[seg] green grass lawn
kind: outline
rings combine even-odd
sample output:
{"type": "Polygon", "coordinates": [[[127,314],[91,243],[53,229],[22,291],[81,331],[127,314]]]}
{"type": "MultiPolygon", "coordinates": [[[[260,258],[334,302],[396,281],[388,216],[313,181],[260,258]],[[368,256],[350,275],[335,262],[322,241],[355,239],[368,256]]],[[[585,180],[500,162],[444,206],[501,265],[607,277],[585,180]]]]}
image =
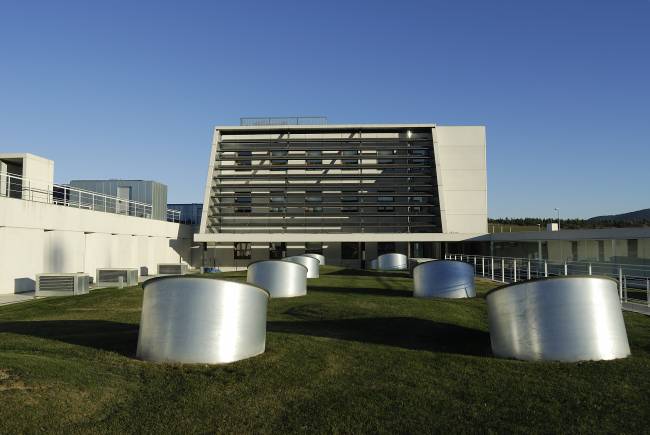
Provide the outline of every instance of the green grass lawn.
{"type": "MultiPolygon", "coordinates": [[[[266,352],[260,356],[225,366],[149,364],[135,359],[142,288],[98,290],[83,296],[47,299],[0,307],[0,433],[93,433],[334,432],[647,432],[650,427],[650,318],[636,314],[625,315],[633,356],[625,360],[573,364],[520,362],[491,356],[485,300],[481,297],[471,300],[420,300],[411,297],[411,282],[405,274],[364,272],[328,267],[322,269],[320,279],[310,280],[308,297],[270,300],[266,352]]],[[[493,285],[487,282],[478,282],[480,297],[493,285]]],[[[229,273],[221,276],[242,277],[243,273],[229,273]]]]}

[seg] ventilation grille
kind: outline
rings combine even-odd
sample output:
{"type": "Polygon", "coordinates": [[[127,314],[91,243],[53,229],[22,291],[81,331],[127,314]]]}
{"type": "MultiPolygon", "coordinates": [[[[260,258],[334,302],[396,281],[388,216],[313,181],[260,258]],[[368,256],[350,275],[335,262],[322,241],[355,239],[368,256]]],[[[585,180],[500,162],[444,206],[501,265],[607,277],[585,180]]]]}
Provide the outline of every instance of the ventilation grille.
{"type": "Polygon", "coordinates": [[[39,276],[39,291],[59,291],[74,292],[74,276],[39,276]]]}
{"type": "Polygon", "coordinates": [[[124,283],[127,283],[127,270],[99,270],[97,278],[99,282],[112,282],[116,283],[119,282],[119,278],[122,277],[124,283]]]}
{"type": "Polygon", "coordinates": [[[182,264],[158,264],[158,274],[163,275],[181,275],[187,273],[187,266],[182,264]]]}

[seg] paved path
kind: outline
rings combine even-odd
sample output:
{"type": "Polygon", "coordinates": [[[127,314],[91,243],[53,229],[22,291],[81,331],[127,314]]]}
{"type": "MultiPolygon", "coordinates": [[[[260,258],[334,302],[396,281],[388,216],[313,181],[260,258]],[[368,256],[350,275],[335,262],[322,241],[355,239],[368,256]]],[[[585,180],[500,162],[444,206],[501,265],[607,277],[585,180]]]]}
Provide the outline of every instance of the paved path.
{"type": "Polygon", "coordinates": [[[0,294],[0,305],[7,305],[26,301],[34,299],[34,292],[24,292],[26,293],[12,294],[0,294]]]}
{"type": "Polygon", "coordinates": [[[646,315],[650,315],[650,307],[646,305],[639,304],[626,302],[622,302],[622,306],[624,310],[642,314],[646,315]]]}

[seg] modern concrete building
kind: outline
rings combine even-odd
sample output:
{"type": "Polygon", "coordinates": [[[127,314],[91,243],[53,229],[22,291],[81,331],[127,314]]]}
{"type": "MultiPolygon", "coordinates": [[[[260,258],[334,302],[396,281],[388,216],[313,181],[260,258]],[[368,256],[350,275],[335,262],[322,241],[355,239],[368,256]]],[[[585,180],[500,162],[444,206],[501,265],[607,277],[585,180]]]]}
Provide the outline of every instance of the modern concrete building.
{"type": "Polygon", "coordinates": [[[415,257],[440,255],[442,242],[459,241],[487,233],[486,143],[484,126],[440,126],[432,124],[349,125],[292,125],[262,125],[223,126],[215,128],[204,198],[200,230],[194,241],[202,243],[201,258],[202,265],[225,268],[245,266],[252,261],[277,258],[307,252],[325,254],[328,264],[362,268],[366,261],[388,252],[399,252],[415,257]]]}
{"type": "Polygon", "coordinates": [[[618,228],[540,231],[492,233],[468,239],[460,243],[448,243],[445,247],[445,252],[452,254],[463,254],[550,260],[555,261],[571,261],[617,263],[633,265],[650,265],[650,227],[633,227],[631,228],[618,228]]]}
{"type": "Polygon", "coordinates": [[[97,268],[146,268],[154,272],[158,263],[178,263],[190,261],[192,238],[191,226],[152,218],[151,205],[99,193],[83,191],[73,187],[53,184],[54,161],[22,152],[22,154],[0,154],[0,255],[0,295],[34,291],[36,274],[45,273],[69,273],[84,272],[94,277],[97,268]]]}
{"type": "Polygon", "coordinates": [[[197,230],[200,224],[202,212],[203,204],[201,203],[186,203],[182,204],[181,203],[177,204],[167,204],[168,209],[177,211],[180,215],[181,223],[197,226],[197,230]]]}

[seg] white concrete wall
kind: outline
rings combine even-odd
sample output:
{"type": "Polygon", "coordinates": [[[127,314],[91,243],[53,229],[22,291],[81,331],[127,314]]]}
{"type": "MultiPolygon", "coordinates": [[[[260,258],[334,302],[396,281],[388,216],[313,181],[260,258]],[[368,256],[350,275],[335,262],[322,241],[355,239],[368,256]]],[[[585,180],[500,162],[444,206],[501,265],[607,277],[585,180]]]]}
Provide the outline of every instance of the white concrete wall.
{"type": "Polygon", "coordinates": [[[436,126],[433,130],[435,163],[436,167],[443,233],[487,233],[487,182],[486,159],[486,139],[485,126],[436,126]]]}
{"type": "Polygon", "coordinates": [[[97,268],[116,267],[126,267],[133,268],[148,267],[150,275],[155,273],[157,263],[186,262],[189,257],[192,235],[190,226],[154,220],[72,208],[17,199],[0,197],[0,294],[34,290],[35,275],[44,272],[84,272],[94,276],[97,268]]]}

